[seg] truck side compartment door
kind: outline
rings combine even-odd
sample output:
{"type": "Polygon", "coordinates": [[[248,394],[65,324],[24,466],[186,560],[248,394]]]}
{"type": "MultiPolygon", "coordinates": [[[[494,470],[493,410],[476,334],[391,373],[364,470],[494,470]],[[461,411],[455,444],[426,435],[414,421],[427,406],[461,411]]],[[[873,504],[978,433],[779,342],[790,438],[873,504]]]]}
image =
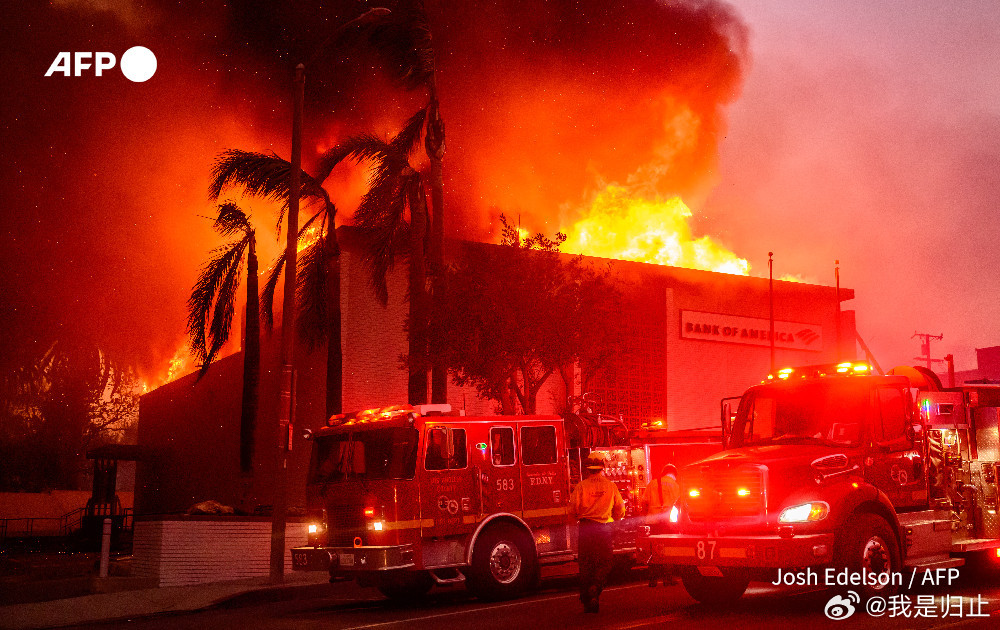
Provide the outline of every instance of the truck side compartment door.
{"type": "Polygon", "coordinates": [[[524,518],[536,533],[536,543],[540,553],[569,550],[569,538],[567,530],[566,509],[568,502],[568,486],[566,458],[566,449],[562,441],[561,425],[544,423],[524,423],[519,426],[522,467],[522,483],[524,499],[524,518]]]}
{"type": "Polygon", "coordinates": [[[476,468],[470,464],[468,438],[466,428],[441,425],[429,425],[425,430],[423,447],[418,465],[423,482],[421,486],[421,527],[423,537],[442,537],[469,532],[475,519],[475,503],[477,499],[476,468]]]}
{"type": "Polygon", "coordinates": [[[513,425],[496,425],[491,427],[489,432],[488,455],[481,478],[483,502],[481,508],[483,518],[499,512],[507,512],[520,516],[523,509],[519,459],[517,455],[515,430],[513,425]]]}
{"type": "Polygon", "coordinates": [[[925,472],[926,463],[908,433],[912,421],[908,412],[908,392],[898,387],[883,386],[875,388],[875,403],[872,416],[871,449],[867,459],[873,463],[866,465],[865,475],[868,481],[884,492],[897,509],[927,505],[928,500],[927,479],[925,472]]]}

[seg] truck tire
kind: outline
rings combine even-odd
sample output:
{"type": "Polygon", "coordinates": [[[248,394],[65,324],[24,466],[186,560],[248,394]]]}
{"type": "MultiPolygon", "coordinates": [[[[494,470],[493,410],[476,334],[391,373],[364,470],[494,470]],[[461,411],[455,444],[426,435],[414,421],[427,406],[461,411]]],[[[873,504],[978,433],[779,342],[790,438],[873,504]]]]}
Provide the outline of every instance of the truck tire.
{"type": "Polygon", "coordinates": [[[537,562],[533,545],[528,534],[522,530],[509,525],[499,525],[490,527],[482,533],[476,542],[468,575],[468,586],[476,596],[485,600],[495,600],[512,598],[521,595],[537,576],[537,562]]]}
{"type": "Polygon", "coordinates": [[[748,587],[750,580],[747,573],[738,569],[721,568],[723,576],[704,576],[694,567],[689,567],[682,571],[681,578],[684,587],[690,596],[699,602],[709,604],[725,604],[732,603],[740,599],[748,587]]]}
{"type": "Polygon", "coordinates": [[[845,568],[852,573],[865,572],[889,576],[888,584],[865,584],[858,588],[865,596],[879,595],[883,597],[894,594],[898,587],[891,582],[892,573],[902,570],[901,558],[897,539],[888,523],[882,517],[872,514],[857,514],[848,518],[841,529],[834,557],[837,568],[845,568]]]}
{"type": "Polygon", "coordinates": [[[380,576],[376,583],[377,589],[389,599],[398,602],[413,602],[427,594],[434,584],[433,579],[427,571],[393,571],[380,576]]]}

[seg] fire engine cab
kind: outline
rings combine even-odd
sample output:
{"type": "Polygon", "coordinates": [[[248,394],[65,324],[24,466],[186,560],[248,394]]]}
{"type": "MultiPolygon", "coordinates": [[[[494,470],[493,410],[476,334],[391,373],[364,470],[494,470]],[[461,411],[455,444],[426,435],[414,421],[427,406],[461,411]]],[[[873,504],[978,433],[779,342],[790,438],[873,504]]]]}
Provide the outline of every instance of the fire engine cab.
{"type": "Polygon", "coordinates": [[[788,573],[824,567],[861,574],[863,591],[889,593],[897,586],[892,576],[912,567],[937,569],[961,566],[970,553],[996,554],[1000,544],[1000,521],[997,514],[1000,471],[1000,386],[983,384],[943,389],[934,374],[922,368],[897,368],[887,375],[875,375],[868,364],[843,364],[781,370],[745,393],[734,408],[729,399],[723,401],[722,421],[725,449],[680,471],[681,497],[663,527],[641,542],[650,562],[679,572],[688,594],[703,602],[731,601],[741,597],[751,580],[774,581],[780,570],[788,573]]]}
{"type": "MultiPolygon", "coordinates": [[[[592,449],[605,452],[608,463],[607,475],[620,486],[630,516],[638,506],[636,480],[646,475],[642,449],[629,448],[627,431],[620,421],[587,415],[467,417],[445,405],[393,406],[331,417],[326,426],[312,433],[313,450],[306,492],[309,526],[308,546],[291,549],[294,570],[327,570],[333,579],[353,578],[363,585],[374,586],[390,597],[419,597],[435,584],[466,582],[481,598],[515,597],[537,579],[540,565],[574,561],[576,528],[567,522],[566,509],[571,488],[580,478],[582,461],[592,449]]],[[[638,525],[621,528],[615,542],[619,554],[635,554],[638,525]]]]}

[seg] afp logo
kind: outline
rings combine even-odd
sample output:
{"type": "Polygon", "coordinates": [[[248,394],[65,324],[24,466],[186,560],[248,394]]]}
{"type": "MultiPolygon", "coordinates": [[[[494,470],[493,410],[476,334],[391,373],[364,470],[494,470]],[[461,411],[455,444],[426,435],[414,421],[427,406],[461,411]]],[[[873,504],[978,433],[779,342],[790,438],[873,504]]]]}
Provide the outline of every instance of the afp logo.
{"type": "MultiPolygon", "coordinates": [[[[115,54],[108,52],[59,52],[45,74],[46,78],[56,74],[61,74],[66,77],[72,76],[79,77],[91,72],[98,77],[102,76],[104,71],[114,68],[116,64],[115,54]]],[[[121,55],[120,68],[126,78],[134,82],[144,82],[151,78],[157,69],[157,61],[153,52],[142,46],[134,46],[121,55]]]]}

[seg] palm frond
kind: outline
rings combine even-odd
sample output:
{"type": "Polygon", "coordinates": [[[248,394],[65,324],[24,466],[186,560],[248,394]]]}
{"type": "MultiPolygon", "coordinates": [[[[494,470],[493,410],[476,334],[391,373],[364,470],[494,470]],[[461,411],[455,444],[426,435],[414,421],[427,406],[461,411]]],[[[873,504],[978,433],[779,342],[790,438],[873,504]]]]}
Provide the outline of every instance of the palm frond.
{"type": "Polygon", "coordinates": [[[265,328],[269,333],[273,330],[274,322],[274,297],[277,285],[286,262],[286,252],[282,251],[269,270],[267,278],[260,296],[260,301],[261,315],[265,328]]]}
{"type": "Polygon", "coordinates": [[[296,295],[299,307],[299,330],[302,337],[308,342],[310,349],[315,349],[325,337],[327,326],[327,307],[326,296],[327,286],[328,250],[326,243],[326,235],[323,235],[301,253],[296,291],[296,295]]]}
{"type": "Polygon", "coordinates": [[[371,230],[371,237],[367,244],[368,256],[367,263],[370,269],[372,286],[377,297],[381,304],[387,304],[388,296],[386,276],[393,268],[398,254],[407,250],[408,241],[405,214],[407,203],[408,185],[419,185],[419,174],[412,172],[411,177],[382,178],[363,197],[358,209],[355,213],[355,225],[371,230]]]}
{"type": "Polygon", "coordinates": [[[435,61],[430,29],[423,3],[419,0],[407,0],[394,7],[391,15],[381,21],[370,30],[369,41],[381,55],[389,72],[407,89],[415,89],[421,87],[433,88],[435,61]]]}
{"type": "Polygon", "coordinates": [[[400,132],[391,140],[390,144],[395,153],[401,156],[409,156],[418,147],[427,112],[427,108],[422,108],[409,118],[400,132]]]}
{"type": "Polygon", "coordinates": [[[191,342],[191,348],[195,356],[203,361],[202,372],[206,370],[229,336],[237,291],[240,280],[244,253],[249,244],[249,236],[215,249],[212,257],[205,265],[188,301],[188,332],[191,342]]]}
{"type": "Polygon", "coordinates": [[[249,221],[249,217],[234,201],[228,201],[218,205],[218,215],[214,222],[214,227],[223,237],[229,237],[239,233],[248,234],[254,230],[249,221]]]}
{"type": "MultiPolygon", "coordinates": [[[[274,297],[279,279],[286,263],[286,251],[282,250],[281,254],[277,257],[268,272],[267,279],[261,292],[260,299],[261,316],[266,329],[269,333],[273,330],[274,318],[274,297]]],[[[323,211],[316,213],[303,224],[299,231],[299,243],[305,236],[311,226],[319,219],[325,222],[329,209],[333,208],[334,215],[337,209],[328,201],[323,211]]]]}
{"type": "MultiPolygon", "coordinates": [[[[291,171],[291,163],[273,154],[269,155],[261,153],[231,149],[225,151],[217,158],[212,171],[212,179],[209,186],[209,197],[215,201],[228,187],[240,187],[250,194],[274,202],[287,203],[289,178],[291,171]]],[[[306,197],[323,197],[322,189],[316,180],[303,170],[301,176],[301,196],[306,197]]]]}
{"type": "Polygon", "coordinates": [[[326,152],[320,157],[316,179],[324,182],[334,168],[342,162],[350,158],[359,163],[370,160],[375,163],[385,161],[392,152],[392,148],[390,144],[373,134],[360,134],[346,139],[326,152]]]}

